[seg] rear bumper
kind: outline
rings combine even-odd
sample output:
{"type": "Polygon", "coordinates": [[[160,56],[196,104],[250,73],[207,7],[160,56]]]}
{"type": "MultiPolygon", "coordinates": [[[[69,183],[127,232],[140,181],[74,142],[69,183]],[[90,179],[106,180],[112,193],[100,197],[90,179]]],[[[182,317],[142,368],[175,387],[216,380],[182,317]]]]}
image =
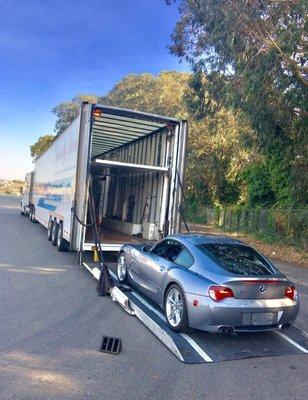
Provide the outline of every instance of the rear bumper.
{"type": "Polygon", "coordinates": [[[186,300],[188,308],[188,318],[190,327],[211,332],[217,332],[221,326],[226,326],[234,328],[234,331],[243,332],[251,332],[264,331],[278,329],[279,325],[288,324],[292,324],[296,318],[299,310],[299,301],[297,297],[294,301],[288,298],[278,299],[267,299],[257,300],[249,299],[245,300],[241,299],[226,299],[220,302],[216,302],[207,296],[202,296],[186,293],[186,300]],[[263,324],[255,325],[252,321],[252,314],[257,314],[259,313],[277,313],[277,319],[275,319],[269,324],[263,324]],[[193,306],[193,300],[198,300],[198,306],[193,306]]]}

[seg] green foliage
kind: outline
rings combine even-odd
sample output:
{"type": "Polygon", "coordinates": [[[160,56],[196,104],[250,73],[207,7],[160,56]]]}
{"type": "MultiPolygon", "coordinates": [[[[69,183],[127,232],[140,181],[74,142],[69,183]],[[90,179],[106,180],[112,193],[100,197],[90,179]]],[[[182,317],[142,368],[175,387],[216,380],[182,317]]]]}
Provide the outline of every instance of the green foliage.
{"type": "Polygon", "coordinates": [[[271,180],[276,199],[280,204],[293,203],[307,203],[307,179],[303,179],[303,173],[307,176],[307,100],[307,47],[305,43],[305,17],[307,13],[307,2],[303,0],[267,0],[263,1],[255,0],[178,0],[181,17],[173,33],[173,44],[170,49],[172,53],[184,58],[191,63],[194,73],[193,88],[196,94],[191,104],[192,108],[198,111],[199,119],[206,115],[212,115],[221,107],[239,109],[249,118],[250,125],[256,133],[255,139],[261,152],[277,170],[271,180]]]}
{"type": "Polygon", "coordinates": [[[55,136],[53,135],[48,134],[48,135],[41,136],[37,141],[36,143],[30,146],[31,157],[35,159],[40,156],[43,152],[49,148],[49,147],[53,142],[55,138],[55,136]]]}
{"type": "Polygon", "coordinates": [[[113,89],[104,96],[99,99],[100,103],[105,104],[162,115],[169,115],[174,117],[183,118],[187,116],[185,104],[183,100],[185,92],[188,88],[188,81],[190,77],[190,73],[181,73],[173,71],[163,71],[156,76],[148,73],[138,74],[130,74],[125,77],[115,85],[113,89]]]}
{"type": "Polygon", "coordinates": [[[69,102],[64,102],[53,108],[52,113],[56,115],[57,119],[55,126],[55,131],[57,135],[64,131],[73,121],[79,114],[80,110],[80,106],[82,102],[96,103],[98,98],[96,95],[90,94],[80,94],[75,97],[69,102]]]}
{"type": "Polygon", "coordinates": [[[269,169],[267,164],[264,163],[260,164],[254,164],[248,167],[243,173],[243,177],[247,185],[247,200],[248,204],[252,207],[259,206],[268,206],[273,205],[276,201],[275,195],[271,187],[271,177],[269,169]]]}

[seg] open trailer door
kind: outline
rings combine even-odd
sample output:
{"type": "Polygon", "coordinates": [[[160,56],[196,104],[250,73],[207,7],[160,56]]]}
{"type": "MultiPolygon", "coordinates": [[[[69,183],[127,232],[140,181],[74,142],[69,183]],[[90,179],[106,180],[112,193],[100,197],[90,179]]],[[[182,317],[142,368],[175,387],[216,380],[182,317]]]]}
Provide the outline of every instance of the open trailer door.
{"type": "MultiPolygon", "coordinates": [[[[171,118],[101,105],[91,106],[91,116],[85,121],[90,128],[88,143],[89,155],[87,171],[87,176],[82,177],[83,194],[87,195],[89,175],[92,174],[93,189],[95,201],[96,222],[101,233],[101,240],[102,250],[118,251],[124,243],[137,241],[158,240],[168,234],[179,232],[181,225],[179,207],[182,196],[182,190],[179,181],[183,182],[187,127],[186,122],[171,118]]],[[[91,229],[84,227],[81,232],[82,242],[81,250],[91,250],[94,245],[91,229]]],[[[85,224],[90,222],[86,207],[88,201],[84,201],[83,220],[85,224]]],[[[87,146],[87,139],[83,145],[87,146]]]]}

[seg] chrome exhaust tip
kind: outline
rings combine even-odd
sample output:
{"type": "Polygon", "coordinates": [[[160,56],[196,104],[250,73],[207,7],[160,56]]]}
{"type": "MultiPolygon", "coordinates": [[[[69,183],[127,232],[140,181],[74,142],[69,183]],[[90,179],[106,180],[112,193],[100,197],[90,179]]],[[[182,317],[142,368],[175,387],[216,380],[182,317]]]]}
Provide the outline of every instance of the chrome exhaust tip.
{"type": "Polygon", "coordinates": [[[234,335],[235,335],[235,331],[233,327],[227,326],[221,326],[218,328],[218,332],[223,334],[234,335]]]}
{"type": "Polygon", "coordinates": [[[279,325],[279,329],[282,330],[286,330],[290,329],[291,325],[290,323],[286,323],[279,325]]]}

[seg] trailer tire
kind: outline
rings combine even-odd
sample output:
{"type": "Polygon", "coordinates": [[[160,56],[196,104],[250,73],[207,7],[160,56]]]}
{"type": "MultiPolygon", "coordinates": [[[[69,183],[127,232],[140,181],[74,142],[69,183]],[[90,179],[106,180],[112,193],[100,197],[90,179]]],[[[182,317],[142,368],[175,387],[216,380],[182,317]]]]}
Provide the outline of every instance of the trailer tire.
{"type": "Polygon", "coordinates": [[[55,219],[52,224],[51,239],[51,244],[54,246],[58,245],[57,244],[57,239],[59,226],[57,222],[56,221],[55,219]]]}
{"type": "Polygon", "coordinates": [[[35,223],[37,222],[35,218],[35,208],[34,206],[30,206],[30,208],[29,217],[31,222],[35,223]]]}
{"type": "Polygon", "coordinates": [[[25,208],[21,202],[20,210],[20,214],[24,216],[26,215],[25,208]]]}
{"type": "Polygon", "coordinates": [[[67,251],[68,248],[66,240],[63,237],[63,223],[61,220],[58,226],[57,241],[57,250],[61,252],[67,251]]]}
{"type": "Polygon", "coordinates": [[[48,222],[47,233],[47,237],[50,242],[52,239],[52,228],[53,222],[52,217],[50,217],[48,222]]]}

